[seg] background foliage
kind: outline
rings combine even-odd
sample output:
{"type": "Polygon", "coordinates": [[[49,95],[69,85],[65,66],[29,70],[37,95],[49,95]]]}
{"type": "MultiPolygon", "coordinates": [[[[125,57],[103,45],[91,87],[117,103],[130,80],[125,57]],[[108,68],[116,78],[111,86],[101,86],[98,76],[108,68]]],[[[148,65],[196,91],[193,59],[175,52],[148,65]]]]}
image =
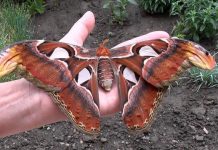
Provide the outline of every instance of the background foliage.
{"type": "Polygon", "coordinates": [[[105,0],[104,3],[103,8],[108,9],[110,10],[112,17],[112,22],[113,22],[117,23],[121,25],[127,20],[128,14],[127,9],[127,5],[131,4],[136,5],[137,5],[137,2],[134,0],[105,0]]]}
{"type": "Polygon", "coordinates": [[[213,38],[217,34],[218,28],[218,3],[212,0],[176,0],[178,1],[172,3],[171,14],[172,15],[178,15],[179,19],[173,30],[174,35],[183,34],[186,39],[192,39],[197,42],[205,38],[213,38]]]}
{"type": "MultiPolygon", "coordinates": [[[[151,14],[162,13],[169,13],[170,15],[174,15],[178,16],[178,20],[174,27],[172,32],[174,36],[177,36],[183,38],[192,40],[198,42],[203,39],[208,38],[213,38],[217,35],[218,27],[218,2],[215,0],[138,0],[139,7],[143,9],[147,13],[151,14]]],[[[132,4],[136,4],[136,0],[105,0],[103,7],[109,9],[112,15],[112,22],[118,23],[122,25],[127,19],[128,15],[127,9],[127,5],[132,4]]]]}
{"type": "Polygon", "coordinates": [[[139,4],[142,9],[146,12],[151,14],[162,13],[168,12],[171,6],[171,4],[173,0],[139,0],[139,4]]]}
{"type": "Polygon", "coordinates": [[[29,10],[31,15],[40,14],[44,13],[45,11],[45,5],[46,7],[45,2],[46,4],[45,0],[10,0],[8,1],[13,1],[15,3],[22,4],[26,5],[27,9],[29,10]]]}
{"type": "Polygon", "coordinates": [[[1,7],[0,12],[0,27],[1,25],[0,32],[0,48],[1,48],[10,43],[11,43],[22,40],[29,39],[31,38],[30,27],[30,21],[29,21],[31,16],[26,6],[24,5],[15,5],[6,1],[1,3],[0,2],[1,7]]]}

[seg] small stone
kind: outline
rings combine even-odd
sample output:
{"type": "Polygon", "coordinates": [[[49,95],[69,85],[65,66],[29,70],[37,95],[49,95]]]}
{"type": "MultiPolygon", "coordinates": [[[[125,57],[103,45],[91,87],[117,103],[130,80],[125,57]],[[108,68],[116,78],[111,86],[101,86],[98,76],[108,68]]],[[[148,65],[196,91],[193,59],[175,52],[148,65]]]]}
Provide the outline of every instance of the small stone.
{"type": "Polygon", "coordinates": [[[176,109],[174,109],[173,112],[175,114],[180,114],[181,113],[180,110],[176,109]]]}
{"type": "Polygon", "coordinates": [[[217,124],[213,121],[211,121],[206,124],[210,126],[215,126],[217,124]]]}
{"type": "Polygon", "coordinates": [[[45,148],[36,148],[36,150],[45,150],[45,148]]]}
{"type": "Polygon", "coordinates": [[[60,141],[64,141],[64,136],[62,135],[55,138],[57,139],[55,140],[60,141]]]}
{"type": "Polygon", "coordinates": [[[204,136],[201,136],[197,135],[196,134],[195,139],[200,142],[204,140],[204,136]]]}
{"type": "Polygon", "coordinates": [[[214,104],[214,100],[210,99],[208,99],[204,101],[205,106],[206,105],[210,105],[214,104]]]}
{"type": "Polygon", "coordinates": [[[84,142],[92,142],[93,140],[94,139],[90,136],[84,136],[83,139],[84,142]]]}
{"type": "Polygon", "coordinates": [[[36,150],[45,150],[45,148],[36,148],[36,150]]]}
{"type": "Polygon", "coordinates": [[[83,140],[80,140],[80,144],[83,144],[84,143],[83,140]]]}
{"type": "Polygon", "coordinates": [[[115,33],[110,31],[107,33],[109,37],[114,37],[115,35],[115,33]]]}
{"type": "Polygon", "coordinates": [[[68,148],[70,145],[69,143],[65,143],[65,144],[68,148]]]}
{"type": "Polygon", "coordinates": [[[159,140],[157,136],[155,135],[153,136],[149,139],[153,142],[158,142],[159,140]]]}
{"type": "Polygon", "coordinates": [[[218,100],[217,95],[213,94],[215,95],[208,95],[206,96],[206,100],[212,101],[211,100],[217,101],[218,100]]]}
{"type": "Polygon", "coordinates": [[[199,120],[203,120],[204,116],[202,115],[196,115],[196,118],[199,120]]]}
{"type": "Polygon", "coordinates": [[[67,139],[70,140],[72,139],[72,136],[67,136],[67,139]]]}
{"type": "Polygon", "coordinates": [[[212,117],[218,117],[218,109],[217,108],[213,108],[209,110],[209,112],[212,117]]]}
{"type": "Polygon", "coordinates": [[[104,137],[100,139],[102,143],[103,143],[107,142],[107,138],[104,138],[104,137]]]}
{"type": "Polygon", "coordinates": [[[189,125],[191,129],[195,132],[196,132],[196,130],[195,126],[189,125]]]}
{"type": "Polygon", "coordinates": [[[204,127],[203,130],[207,135],[209,133],[207,129],[204,127]]]}
{"type": "Polygon", "coordinates": [[[178,143],[178,141],[174,140],[171,141],[174,143],[178,143]]]}
{"type": "Polygon", "coordinates": [[[9,145],[5,145],[4,147],[5,149],[9,149],[11,147],[9,145]]]}
{"type": "Polygon", "coordinates": [[[206,145],[204,146],[202,146],[197,149],[199,150],[209,150],[208,146],[206,145]]]}
{"type": "Polygon", "coordinates": [[[151,138],[148,136],[144,136],[143,135],[142,140],[149,140],[151,138]]]}
{"type": "Polygon", "coordinates": [[[197,115],[204,115],[206,113],[206,109],[203,107],[195,107],[197,108],[192,108],[192,112],[197,115]]]}
{"type": "Polygon", "coordinates": [[[74,142],[72,146],[73,150],[74,150],[78,149],[77,148],[75,143],[74,142]]]}

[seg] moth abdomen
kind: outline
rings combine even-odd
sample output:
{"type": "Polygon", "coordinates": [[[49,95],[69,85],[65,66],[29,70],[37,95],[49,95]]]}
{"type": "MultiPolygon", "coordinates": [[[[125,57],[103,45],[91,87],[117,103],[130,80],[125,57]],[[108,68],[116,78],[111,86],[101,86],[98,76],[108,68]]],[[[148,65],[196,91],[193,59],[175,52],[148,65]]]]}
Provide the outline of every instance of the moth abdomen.
{"type": "Polygon", "coordinates": [[[98,82],[101,87],[106,91],[110,91],[112,87],[113,82],[114,74],[111,63],[109,58],[100,58],[99,61],[97,70],[98,76],[98,82]]]}

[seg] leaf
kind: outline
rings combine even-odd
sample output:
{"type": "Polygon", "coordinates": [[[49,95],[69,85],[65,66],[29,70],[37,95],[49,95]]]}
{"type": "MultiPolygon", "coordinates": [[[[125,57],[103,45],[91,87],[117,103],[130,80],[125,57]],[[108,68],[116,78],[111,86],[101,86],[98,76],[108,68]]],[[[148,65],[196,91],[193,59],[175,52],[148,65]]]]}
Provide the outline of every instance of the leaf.
{"type": "Polygon", "coordinates": [[[193,24],[196,30],[198,29],[198,25],[199,24],[195,23],[193,24]]]}
{"type": "Polygon", "coordinates": [[[106,9],[110,8],[111,0],[105,0],[103,4],[103,8],[107,8],[106,9]]]}
{"type": "Polygon", "coordinates": [[[138,5],[138,3],[134,0],[128,0],[128,2],[134,5],[138,5]]]}
{"type": "Polygon", "coordinates": [[[197,42],[199,41],[199,35],[195,32],[193,36],[193,40],[197,42]]]}
{"type": "Polygon", "coordinates": [[[167,2],[164,0],[161,2],[165,5],[167,5],[167,2]]]}
{"type": "Polygon", "coordinates": [[[217,27],[215,22],[211,17],[210,22],[212,24],[214,29],[217,29],[217,27]]]}
{"type": "Polygon", "coordinates": [[[205,28],[205,25],[201,25],[200,30],[201,33],[205,28]]]}
{"type": "Polygon", "coordinates": [[[110,2],[107,2],[103,4],[103,8],[106,9],[108,9],[110,6],[110,2]]]}
{"type": "Polygon", "coordinates": [[[121,11],[118,9],[114,9],[113,14],[118,18],[122,17],[121,16],[121,11]]]}

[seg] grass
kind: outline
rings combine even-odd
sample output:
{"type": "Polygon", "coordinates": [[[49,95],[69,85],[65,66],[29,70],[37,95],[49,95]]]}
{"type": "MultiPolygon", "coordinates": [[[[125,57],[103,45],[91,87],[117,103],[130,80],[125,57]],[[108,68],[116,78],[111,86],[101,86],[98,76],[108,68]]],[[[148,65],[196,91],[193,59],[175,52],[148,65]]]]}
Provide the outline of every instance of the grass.
{"type": "MultiPolygon", "coordinates": [[[[18,41],[29,39],[31,38],[30,21],[31,16],[29,11],[25,5],[15,5],[12,0],[7,0],[9,1],[4,1],[0,2],[0,48],[1,49],[6,46],[15,42],[18,41]]],[[[13,73],[9,75],[0,79],[0,82],[12,80],[16,79],[17,77],[13,73]]]]}
{"type": "Polygon", "coordinates": [[[215,69],[211,70],[211,71],[199,69],[200,68],[193,68],[189,70],[189,75],[191,76],[187,77],[190,79],[190,82],[196,85],[196,91],[199,91],[202,87],[206,87],[205,86],[210,88],[213,87],[218,87],[218,66],[216,66],[215,69]]]}
{"type": "Polygon", "coordinates": [[[31,38],[30,27],[30,18],[31,16],[28,10],[25,5],[16,5],[12,3],[9,2],[11,1],[4,1],[0,3],[1,8],[0,11],[0,27],[1,25],[0,32],[0,48],[2,48],[5,46],[14,42],[26,39],[30,39],[31,38]]]}

